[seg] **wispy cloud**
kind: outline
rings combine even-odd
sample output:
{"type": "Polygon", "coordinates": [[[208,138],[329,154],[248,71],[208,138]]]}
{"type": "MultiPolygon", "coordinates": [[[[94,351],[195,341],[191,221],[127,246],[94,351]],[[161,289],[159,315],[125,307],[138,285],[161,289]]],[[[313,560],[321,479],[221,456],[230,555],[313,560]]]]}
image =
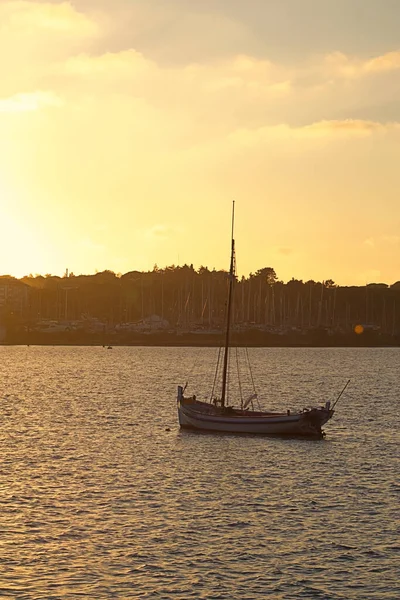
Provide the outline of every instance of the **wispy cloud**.
{"type": "Polygon", "coordinates": [[[106,245],[101,243],[97,242],[90,238],[82,238],[78,243],[79,249],[91,252],[97,253],[101,253],[105,251],[106,249],[106,245]]]}
{"type": "Polygon", "coordinates": [[[287,247],[279,247],[277,250],[278,253],[284,256],[288,256],[292,254],[293,254],[294,250],[293,248],[287,247]]]}
{"type": "Polygon", "coordinates": [[[157,239],[161,241],[178,235],[178,228],[165,224],[156,224],[148,228],[141,230],[141,234],[144,238],[148,240],[152,240],[157,239]]]}
{"type": "Polygon", "coordinates": [[[374,238],[371,237],[364,240],[363,244],[368,247],[370,248],[374,248],[375,246],[375,242],[374,238]]]}
{"type": "Polygon", "coordinates": [[[400,236],[396,235],[379,235],[381,236],[367,238],[364,242],[364,245],[371,248],[384,247],[393,247],[400,246],[400,236]]]}
{"type": "Polygon", "coordinates": [[[400,133],[400,122],[388,123],[384,124],[377,122],[362,120],[345,119],[347,120],[325,120],[302,126],[292,127],[284,123],[277,125],[269,126],[253,129],[239,129],[235,131],[230,135],[230,139],[240,144],[249,145],[275,139],[311,139],[329,138],[333,139],[354,138],[364,138],[376,134],[400,133]]]}

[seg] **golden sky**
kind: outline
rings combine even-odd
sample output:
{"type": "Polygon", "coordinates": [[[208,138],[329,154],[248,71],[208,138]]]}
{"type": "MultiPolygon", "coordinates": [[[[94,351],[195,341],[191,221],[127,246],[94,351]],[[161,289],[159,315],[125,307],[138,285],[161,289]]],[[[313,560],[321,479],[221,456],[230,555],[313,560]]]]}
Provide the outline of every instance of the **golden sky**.
{"type": "Polygon", "coordinates": [[[77,274],[109,269],[122,273],[184,263],[228,269],[231,201],[236,200],[236,244],[239,275],[272,265],[280,279],[333,279],[341,285],[362,285],[370,281],[392,283],[400,279],[400,2],[394,0],[248,0],[100,0],[50,1],[0,0],[0,273],[19,277],[31,273],[62,275],[67,268],[77,274]]]}

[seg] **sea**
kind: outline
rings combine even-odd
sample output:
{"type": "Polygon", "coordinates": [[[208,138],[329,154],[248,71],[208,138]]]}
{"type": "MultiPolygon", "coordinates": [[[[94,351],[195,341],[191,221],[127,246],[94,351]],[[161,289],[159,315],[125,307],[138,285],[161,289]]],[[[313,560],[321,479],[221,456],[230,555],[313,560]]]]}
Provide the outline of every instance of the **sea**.
{"type": "Polygon", "coordinates": [[[211,395],[218,350],[214,348],[1,346],[0,350],[1,446],[0,479],[0,598],[63,600],[87,599],[250,600],[261,599],[396,600],[400,598],[399,474],[400,348],[250,348],[247,353],[252,367],[250,382],[254,384],[264,409],[300,408],[336,400],[349,378],[351,382],[337,403],[334,418],[325,426],[326,438],[317,440],[197,433],[178,429],[175,386],[188,383],[187,391],[201,398],[211,395]]]}

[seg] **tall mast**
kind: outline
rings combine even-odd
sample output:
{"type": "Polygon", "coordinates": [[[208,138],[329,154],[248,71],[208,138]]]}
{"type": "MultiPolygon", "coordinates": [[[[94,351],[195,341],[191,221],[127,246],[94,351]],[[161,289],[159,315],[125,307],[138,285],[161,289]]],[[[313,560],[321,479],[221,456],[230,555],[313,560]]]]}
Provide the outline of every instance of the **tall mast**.
{"type": "Polygon", "coordinates": [[[233,236],[234,230],[234,215],[235,203],[233,200],[232,217],[231,248],[231,256],[229,276],[229,287],[227,313],[225,343],[223,370],[222,390],[221,397],[221,406],[224,407],[225,405],[226,388],[227,380],[228,357],[229,349],[230,323],[231,319],[232,297],[234,274],[234,261],[235,245],[233,236]]]}

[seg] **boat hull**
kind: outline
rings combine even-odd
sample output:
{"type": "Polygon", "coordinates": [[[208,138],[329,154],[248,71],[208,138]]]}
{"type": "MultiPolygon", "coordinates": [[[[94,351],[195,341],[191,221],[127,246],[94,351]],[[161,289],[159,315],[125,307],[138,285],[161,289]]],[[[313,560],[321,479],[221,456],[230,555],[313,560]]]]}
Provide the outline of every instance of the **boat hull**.
{"type": "Polygon", "coordinates": [[[180,427],[206,431],[237,433],[272,435],[322,437],[322,426],[331,418],[333,411],[321,407],[305,412],[289,414],[267,413],[255,413],[251,411],[236,411],[230,410],[226,411],[208,404],[187,399],[178,399],[178,414],[180,427]]]}

